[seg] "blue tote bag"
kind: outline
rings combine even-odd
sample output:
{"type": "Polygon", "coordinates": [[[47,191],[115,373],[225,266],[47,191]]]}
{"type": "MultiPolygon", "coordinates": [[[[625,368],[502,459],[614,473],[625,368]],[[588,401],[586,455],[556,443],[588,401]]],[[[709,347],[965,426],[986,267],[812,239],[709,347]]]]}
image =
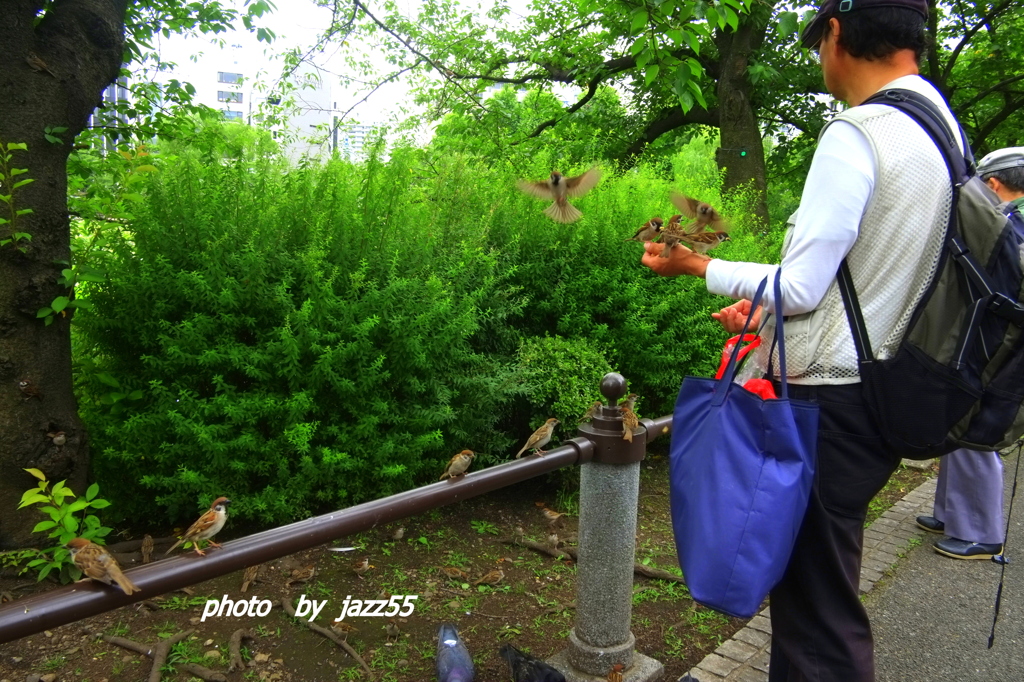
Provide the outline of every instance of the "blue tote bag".
{"type": "MultiPolygon", "coordinates": [[[[670,495],[673,526],[680,563],[689,590],[696,601],[726,614],[746,618],[753,615],[769,592],[783,576],[807,507],[814,471],[819,408],[813,403],[788,399],[782,314],[777,304],[776,336],[781,374],[781,397],[766,400],[733,382],[740,344],[736,344],[722,379],[685,377],[675,405],[670,451],[670,495]]],[[[775,302],[781,302],[780,270],[774,279],[775,302]]],[[[761,283],[752,302],[756,310],[769,278],[761,283]]],[[[742,334],[751,323],[749,316],[742,334]]]]}

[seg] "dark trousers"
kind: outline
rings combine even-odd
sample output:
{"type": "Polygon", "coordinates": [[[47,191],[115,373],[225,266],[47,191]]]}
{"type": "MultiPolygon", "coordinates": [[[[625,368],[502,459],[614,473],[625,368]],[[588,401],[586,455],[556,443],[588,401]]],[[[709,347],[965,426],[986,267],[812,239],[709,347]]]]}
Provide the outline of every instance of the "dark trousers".
{"type": "Polygon", "coordinates": [[[814,401],[820,406],[817,469],[809,504],[789,565],[781,582],[770,593],[772,635],[769,682],[874,682],[873,637],[865,608],[858,597],[864,524],[869,502],[885,484],[901,459],[885,449],[862,398],[860,384],[828,386],[801,386],[789,384],[790,398],[814,401]]]}

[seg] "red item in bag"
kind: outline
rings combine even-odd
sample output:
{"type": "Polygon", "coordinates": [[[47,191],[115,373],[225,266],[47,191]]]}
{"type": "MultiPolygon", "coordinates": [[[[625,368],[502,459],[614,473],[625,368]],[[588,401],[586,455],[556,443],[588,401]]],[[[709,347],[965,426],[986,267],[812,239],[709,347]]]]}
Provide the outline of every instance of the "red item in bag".
{"type": "MultiPolygon", "coordinates": [[[[718,369],[715,378],[720,379],[723,375],[734,348],[740,340],[740,336],[737,335],[727,340],[722,351],[722,358],[718,369]]],[[[741,362],[749,351],[759,346],[762,338],[755,334],[749,333],[744,335],[742,341],[748,344],[741,348],[737,360],[737,365],[741,362]]]]}
{"type": "Polygon", "coordinates": [[[773,385],[769,380],[756,378],[748,380],[744,385],[743,388],[759,396],[763,399],[773,399],[777,398],[773,385]]]}

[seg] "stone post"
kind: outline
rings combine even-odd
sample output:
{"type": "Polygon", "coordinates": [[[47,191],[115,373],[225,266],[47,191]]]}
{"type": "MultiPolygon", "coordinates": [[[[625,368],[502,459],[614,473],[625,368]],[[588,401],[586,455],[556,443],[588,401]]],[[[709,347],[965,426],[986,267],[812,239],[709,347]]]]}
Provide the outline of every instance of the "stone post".
{"type": "Polygon", "coordinates": [[[568,648],[548,661],[563,673],[568,682],[594,682],[606,680],[615,663],[625,666],[623,682],[646,682],[660,679],[665,671],[659,662],[634,650],[635,636],[630,632],[640,464],[645,454],[647,431],[642,425],[634,431],[632,443],[623,438],[622,417],[617,405],[626,392],[626,380],[618,373],[610,373],[602,380],[601,391],[607,401],[593,421],[580,426],[579,435],[595,443],[593,461],[581,465],[579,533],[575,627],[570,631],[568,648]]]}

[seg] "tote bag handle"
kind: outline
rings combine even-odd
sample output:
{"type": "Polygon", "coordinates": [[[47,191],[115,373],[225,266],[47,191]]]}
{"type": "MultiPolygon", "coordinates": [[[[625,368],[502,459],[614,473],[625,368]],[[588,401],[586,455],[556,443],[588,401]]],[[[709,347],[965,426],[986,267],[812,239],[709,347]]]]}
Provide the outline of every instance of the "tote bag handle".
{"type": "MultiPolygon", "coordinates": [[[[779,348],[779,356],[781,387],[781,399],[788,399],[788,383],[786,377],[786,362],[785,358],[781,288],[781,265],[777,270],[774,280],[774,299],[776,303],[776,315],[777,321],[773,343],[777,343],[779,348]]],[[[724,401],[727,393],[732,387],[734,377],[737,370],[739,348],[741,344],[737,344],[733,350],[726,368],[715,391],[714,405],[721,405],[724,401]]],[[[768,280],[767,275],[760,283],[751,302],[751,308],[741,333],[741,337],[746,334],[758,306],[761,302],[768,280]]]]}

